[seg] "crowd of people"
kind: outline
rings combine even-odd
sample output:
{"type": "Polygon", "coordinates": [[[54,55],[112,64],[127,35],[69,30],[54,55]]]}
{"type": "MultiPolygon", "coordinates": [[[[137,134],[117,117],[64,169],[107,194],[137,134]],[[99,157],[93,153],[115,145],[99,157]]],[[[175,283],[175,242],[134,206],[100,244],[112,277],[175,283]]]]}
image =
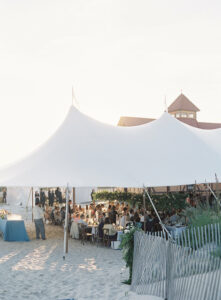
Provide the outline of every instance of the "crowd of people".
{"type": "MultiPolygon", "coordinates": [[[[149,232],[161,231],[161,226],[157,217],[154,211],[147,211],[141,207],[137,207],[135,208],[126,203],[119,203],[115,201],[111,203],[102,203],[96,205],[94,201],[89,205],[83,207],[80,205],[74,205],[70,199],[68,205],[68,217],[69,222],[68,227],[71,237],[78,239],[79,237],[79,227],[84,225],[88,233],[91,233],[93,227],[96,227],[96,231],[101,239],[105,233],[114,241],[117,237],[117,230],[124,230],[129,225],[135,226],[149,232]]],[[[46,224],[63,225],[65,221],[66,208],[65,199],[60,189],[58,188],[55,190],[48,190],[48,195],[42,188],[39,193],[35,192],[35,201],[43,208],[46,224]]],[[[176,223],[185,224],[186,220],[182,215],[181,211],[177,211],[173,210],[172,213],[161,213],[160,216],[164,224],[168,224],[172,225],[176,223]]]]}
{"type": "Polygon", "coordinates": [[[46,193],[44,189],[40,189],[40,194],[37,190],[35,193],[35,200],[38,199],[43,208],[46,202],[48,202],[49,207],[53,207],[55,203],[57,203],[61,204],[66,202],[65,195],[64,195],[59,187],[58,186],[55,190],[53,189],[49,189],[47,193],[49,194],[47,196],[46,193]]]}
{"type": "MultiPolygon", "coordinates": [[[[128,204],[124,203],[100,204],[96,205],[92,203],[92,204],[83,208],[80,206],[75,206],[71,215],[71,228],[70,233],[73,238],[78,238],[79,234],[78,223],[84,223],[87,227],[87,231],[91,233],[91,227],[96,226],[99,237],[102,238],[104,234],[108,234],[111,240],[116,240],[118,230],[123,230],[129,225],[138,227],[144,230],[149,232],[153,232],[162,230],[159,220],[154,212],[155,211],[146,211],[141,207],[133,208],[128,204]]],[[[169,224],[174,224],[178,222],[184,224],[186,221],[184,217],[182,216],[181,211],[177,211],[173,210],[171,214],[161,214],[162,219],[169,224]]]]}

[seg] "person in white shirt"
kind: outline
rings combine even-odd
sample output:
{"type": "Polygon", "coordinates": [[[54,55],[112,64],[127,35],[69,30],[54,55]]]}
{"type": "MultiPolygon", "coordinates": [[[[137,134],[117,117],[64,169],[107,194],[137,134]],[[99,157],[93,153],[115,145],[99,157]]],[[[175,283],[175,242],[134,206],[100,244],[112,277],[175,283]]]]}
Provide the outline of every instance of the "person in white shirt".
{"type": "Polygon", "coordinates": [[[43,210],[40,206],[40,202],[37,198],[36,201],[35,206],[33,210],[34,220],[36,232],[36,239],[39,239],[41,234],[42,241],[46,239],[45,234],[44,221],[43,223],[44,214],[43,210]]]}
{"type": "Polygon", "coordinates": [[[124,207],[123,212],[123,214],[120,221],[120,226],[124,228],[125,228],[127,223],[128,223],[127,209],[128,208],[124,207]]]}

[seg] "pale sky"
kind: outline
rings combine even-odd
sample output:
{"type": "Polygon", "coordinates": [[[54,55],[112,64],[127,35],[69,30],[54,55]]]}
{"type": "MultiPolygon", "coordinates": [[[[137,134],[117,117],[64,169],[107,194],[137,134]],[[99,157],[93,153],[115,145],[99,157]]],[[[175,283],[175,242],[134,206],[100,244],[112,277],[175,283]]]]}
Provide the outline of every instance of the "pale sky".
{"type": "Polygon", "coordinates": [[[221,122],[221,13],[221,1],[185,0],[46,0],[0,0],[0,130],[1,138],[0,165],[11,162],[27,154],[47,139],[62,122],[71,104],[72,85],[74,85],[75,92],[81,111],[103,122],[116,124],[121,115],[158,118],[164,112],[164,99],[166,95],[168,105],[180,94],[181,88],[186,96],[202,110],[197,116],[200,121],[221,122]]]}

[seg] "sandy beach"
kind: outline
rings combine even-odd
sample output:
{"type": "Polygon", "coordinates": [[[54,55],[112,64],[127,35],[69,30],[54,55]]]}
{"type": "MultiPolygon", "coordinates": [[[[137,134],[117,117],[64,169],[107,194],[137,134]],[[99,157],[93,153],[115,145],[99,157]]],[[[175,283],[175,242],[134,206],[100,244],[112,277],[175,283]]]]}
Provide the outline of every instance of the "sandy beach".
{"type": "Polygon", "coordinates": [[[0,237],[0,284],[1,288],[0,299],[74,299],[78,300],[85,299],[105,299],[109,300],[124,299],[160,299],[156,297],[138,296],[131,292],[129,286],[122,284],[122,281],[128,278],[128,271],[122,258],[122,252],[118,250],[114,250],[102,247],[97,247],[88,243],[84,246],[78,241],[69,238],[69,251],[64,262],[63,257],[63,230],[60,226],[46,225],[46,229],[47,241],[35,240],[34,224],[29,221],[25,223],[31,242],[5,242],[0,237]]]}

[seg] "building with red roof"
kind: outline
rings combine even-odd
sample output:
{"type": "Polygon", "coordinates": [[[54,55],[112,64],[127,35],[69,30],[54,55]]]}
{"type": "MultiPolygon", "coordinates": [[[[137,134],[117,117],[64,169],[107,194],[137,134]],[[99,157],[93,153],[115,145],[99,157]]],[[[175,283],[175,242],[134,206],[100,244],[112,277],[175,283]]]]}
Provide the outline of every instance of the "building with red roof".
{"type": "MultiPolygon", "coordinates": [[[[209,129],[214,129],[221,128],[221,123],[219,123],[199,122],[197,119],[197,113],[201,110],[197,107],[182,93],[181,93],[168,108],[168,113],[169,113],[180,121],[184,123],[197,128],[206,129],[211,130],[209,129]]],[[[127,117],[121,117],[118,123],[118,126],[136,126],[151,122],[155,119],[145,118],[133,117],[129,117],[125,116],[127,117]]]]}

